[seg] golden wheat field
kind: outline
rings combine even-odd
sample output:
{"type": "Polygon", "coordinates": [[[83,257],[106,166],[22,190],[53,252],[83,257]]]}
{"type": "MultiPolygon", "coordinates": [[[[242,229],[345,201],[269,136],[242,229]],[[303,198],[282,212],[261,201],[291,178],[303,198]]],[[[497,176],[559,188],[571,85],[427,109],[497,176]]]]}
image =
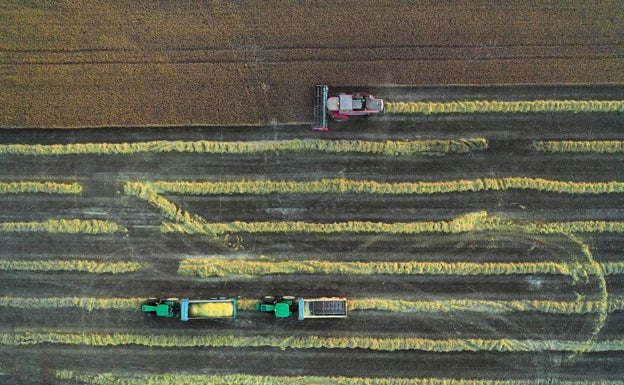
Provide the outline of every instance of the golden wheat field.
{"type": "MultiPolygon", "coordinates": [[[[620,385],[624,376],[624,130],[624,10],[618,1],[560,2],[317,1],[313,2],[245,1],[7,1],[0,8],[0,384],[109,385],[117,384],[530,385],[620,385]],[[314,85],[329,84],[331,94],[365,91],[385,100],[384,114],[342,122],[330,120],[328,133],[311,130],[314,85]],[[346,297],[347,318],[298,320],[296,315],[283,319],[256,310],[256,302],[266,296],[346,297]],[[161,300],[220,298],[237,298],[237,318],[192,319],[168,318],[142,312],[161,300]]],[[[191,307],[190,317],[232,315],[231,301],[191,307]]]]}

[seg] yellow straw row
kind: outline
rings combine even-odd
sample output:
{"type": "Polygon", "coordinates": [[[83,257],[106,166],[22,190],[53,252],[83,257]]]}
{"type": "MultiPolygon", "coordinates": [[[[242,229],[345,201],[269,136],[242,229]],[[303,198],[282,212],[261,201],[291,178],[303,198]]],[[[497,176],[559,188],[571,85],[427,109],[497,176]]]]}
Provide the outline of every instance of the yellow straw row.
{"type": "Polygon", "coordinates": [[[516,263],[476,262],[420,262],[412,261],[390,262],[335,262],[320,260],[260,261],[256,260],[243,260],[208,258],[189,258],[181,260],[178,271],[180,275],[205,277],[253,276],[275,274],[328,274],[351,275],[377,275],[381,274],[396,275],[486,275],[537,274],[553,274],[572,275],[573,271],[581,267],[572,264],[553,262],[516,263]]]}
{"type": "MultiPolygon", "coordinates": [[[[590,301],[580,298],[576,301],[519,300],[503,301],[476,300],[468,299],[416,301],[397,299],[375,298],[349,298],[348,303],[349,311],[376,311],[410,313],[440,313],[464,311],[495,314],[502,313],[532,311],[537,312],[559,314],[586,314],[598,312],[600,304],[595,301],[590,301]]],[[[0,298],[0,307],[11,307],[23,309],[40,309],[79,308],[89,311],[110,309],[127,310],[138,310],[141,304],[145,302],[146,298],[121,298],[115,297],[107,298],[85,297],[17,297],[5,296],[0,298]]],[[[238,310],[254,311],[257,299],[238,298],[238,310]]],[[[624,297],[610,297],[609,302],[609,312],[624,310],[624,297]]]]}
{"type": "Polygon", "coordinates": [[[22,182],[0,182],[0,194],[38,193],[55,194],[78,194],[82,192],[82,187],[78,182],[70,183],[60,183],[47,181],[47,182],[24,181],[22,182]]]}
{"type": "Polygon", "coordinates": [[[126,228],[114,222],[103,220],[71,219],[51,219],[40,222],[0,222],[0,233],[15,232],[19,233],[26,232],[40,232],[53,233],[76,234],[103,234],[124,233],[128,232],[126,228]]]}
{"type": "Polygon", "coordinates": [[[385,104],[385,111],[389,113],[418,114],[428,115],[435,114],[464,113],[547,113],[558,112],[585,113],[624,112],[624,100],[539,100],[505,101],[470,100],[466,101],[440,102],[395,102],[387,101],[385,104]]]}
{"type": "Polygon", "coordinates": [[[603,153],[607,154],[624,153],[624,141],[618,140],[606,140],[604,141],[534,141],[532,145],[533,149],[539,152],[564,153],[564,152],[579,153],[603,153]]]}
{"type": "Polygon", "coordinates": [[[0,271],[77,271],[93,273],[125,273],[138,271],[143,268],[142,264],[137,262],[104,262],[89,260],[7,260],[0,260],[0,271]]]}
{"type": "Polygon", "coordinates": [[[95,373],[66,370],[57,370],[54,375],[57,379],[94,385],[174,385],[282,385],[387,385],[622,385],[622,381],[597,379],[587,380],[571,380],[554,378],[542,379],[464,379],[442,378],[352,377],[336,376],[332,377],[312,376],[267,376],[243,374],[200,374],[178,373],[150,374],[116,374],[111,372],[95,373]]]}
{"type": "Polygon", "coordinates": [[[108,155],[123,155],[143,153],[161,153],[176,152],[218,154],[244,154],[283,151],[313,151],[331,153],[362,153],[377,154],[389,156],[428,154],[463,153],[487,149],[487,141],[483,138],[467,138],[452,140],[369,141],[357,140],[332,140],[308,139],[225,142],[221,141],[157,141],[122,143],[84,143],[47,145],[7,144],[0,144],[0,155],[17,155],[40,156],[86,154],[108,155]]]}
{"type": "Polygon", "coordinates": [[[159,194],[168,193],[197,195],[220,194],[267,194],[278,193],[282,194],[327,193],[406,194],[432,194],[458,192],[476,191],[520,189],[573,194],[587,194],[620,193],[624,192],[624,182],[611,181],[607,182],[580,182],[551,180],[539,178],[515,177],[505,178],[484,178],[469,180],[457,180],[434,182],[383,182],[340,179],[327,179],[308,181],[281,181],[259,180],[223,181],[213,182],[209,181],[197,182],[178,181],[136,182],[145,184],[159,194]]]}
{"type": "Polygon", "coordinates": [[[529,340],[507,339],[433,339],[409,337],[384,338],[364,337],[324,337],[313,335],[290,336],[279,338],[263,335],[250,336],[219,334],[180,335],[166,334],[144,334],[121,332],[99,333],[65,330],[37,330],[33,329],[23,330],[17,328],[12,332],[0,332],[0,343],[9,346],[19,346],[36,345],[45,343],[93,346],[109,346],[134,345],[156,347],[265,347],[285,349],[310,349],[319,348],[342,349],[363,349],[383,351],[410,350],[417,350],[433,352],[489,351],[500,352],[538,352],[542,351],[591,352],[624,351],[624,340],[607,340],[587,342],[572,340],[529,340]]]}

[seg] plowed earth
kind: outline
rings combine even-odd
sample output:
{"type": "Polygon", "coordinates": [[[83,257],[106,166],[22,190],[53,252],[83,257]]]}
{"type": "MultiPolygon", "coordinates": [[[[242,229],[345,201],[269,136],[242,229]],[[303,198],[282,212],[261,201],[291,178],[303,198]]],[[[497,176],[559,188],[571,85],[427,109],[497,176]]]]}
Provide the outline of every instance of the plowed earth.
{"type": "MultiPolygon", "coordinates": [[[[124,182],[151,180],[311,180],[341,178],[387,182],[522,177],[575,181],[623,181],[622,154],[550,154],[531,151],[532,140],[623,140],[623,114],[556,114],[404,116],[390,115],[332,125],[324,135],[309,130],[310,113],[312,85],[322,83],[359,86],[389,100],[429,100],[624,99],[624,90],[618,85],[584,86],[406,87],[413,84],[624,83],[622,4],[614,1],[523,5],[481,1],[465,5],[427,1],[416,4],[407,1],[279,2],[109,2],[82,1],[78,7],[58,1],[28,6],[17,0],[0,4],[0,127],[104,127],[108,128],[0,130],[0,143],[41,144],[167,140],[253,141],[304,138],[377,140],[487,138],[487,150],[439,156],[390,156],[304,152],[274,152],[248,155],[166,154],[51,156],[44,157],[0,155],[0,181],[30,180],[79,182],[84,189],[80,195],[0,194],[0,222],[43,221],[52,218],[108,219],[128,228],[128,235],[0,234],[0,260],[79,259],[145,262],[142,272],[114,275],[78,273],[0,271],[0,298],[171,296],[201,298],[223,295],[256,298],[266,294],[323,295],[432,301],[461,300],[520,301],[604,301],[598,277],[576,280],[566,275],[269,275],[254,277],[201,278],[177,275],[178,262],[185,257],[312,259],[337,261],[554,262],[588,264],[578,245],[565,235],[537,235],[511,231],[468,232],[457,234],[241,234],[219,237],[160,233],[161,222],[170,220],[149,203],[124,194],[124,182]],[[174,125],[166,128],[110,128],[110,126],[174,125]]],[[[174,373],[421,378],[622,380],[624,360],[620,350],[573,355],[568,352],[435,352],[416,350],[229,348],[153,348],[131,345],[101,347],[45,343],[29,346],[0,345],[0,383],[80,383],[54,378],[57,369],[124,374],[174,373]]],[[[275,321],[270,315],[241,310],[238,320],[183,322],[145,317],[139,310],[86,310],[74,308],[31,309],[0,306],[1,332],[55,330],[83,333],[133,333],[187,337],[204,335],[275,336],[276,340],[294,336],[458,339],[513,339],[597,341],[624,339],[624,311],[611,311],[602,325],[599,314],[553,314],[541,312],[420,312],[352,311],[346,321],[275,321]]],[[[483,209],[490,215],[528,222],[624,221],[624,196],[620,193],[589,195],[510,190],[422,195],[295,194],[190,196],[164,194],[176,205],[209,221],[300,221],[330,223],[340,221],[443,221],[483,209]]],[[[624,243],[621,233],[577,233],[597,263],[621,262],[624,243]]],[[[609,299],[624,297],[622,274],[604,276],[609,299]]]]}

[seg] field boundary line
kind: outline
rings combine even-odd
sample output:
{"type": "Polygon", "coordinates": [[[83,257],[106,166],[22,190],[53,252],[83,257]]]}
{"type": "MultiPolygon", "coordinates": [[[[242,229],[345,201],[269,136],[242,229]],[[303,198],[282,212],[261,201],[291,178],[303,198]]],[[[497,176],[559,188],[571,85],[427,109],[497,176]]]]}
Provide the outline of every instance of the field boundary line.
{"type": "Polygon", "coordinates": [[[580,353],[593,352],[624,351],[624,339],[598,341],[549,340],[488,339],[435,339],[404,337],[392,338],[346,337],[292,336],[277,339],[273,336],[258,335],[254,336],[226,335],[158,335],[118,332],[110,333],[92,333],[83,331],[36,329],[21,330],[17,328],[12,332],[0,332],[0,343],[9,346],[27,346],[47,343],[92,346],[112,346],[133,345],[159,347],[259,347],[286,349],[308,349],[319,348],[342,349],[362,349],[383,351],[416,350],[434,352],[490,351],[497,352],[528,352],[551,351],[580,353]]]}
{"type": "Polygon", "coordinates": [[[249,385],[308,385],[312,384],[319,385],[621,385],[623,381],[598,379],[588,380],[542,379],[477,379],[443,378],[430,377],[424,378],[349,377],[339,376],[268,376],[245,374],[194,374],[186,373],[144,374],[122,375],[111,372],[95,372],[64,370],[55,370],[54,375],[57,379],[81,382],[91,385],[109,385],[113,383],[121,385],[222,385],[226,384],[249,385]]]}
{"type": "Polygon", "coordinates": [[[274,140],[225,142],[221,141],[157,141],[114,143],[84,143],[43,145],[13,144],[0,144],[0,155],[21,155],[38,156],[61,155],[123,155],[143,153],[158,153],[179,152],[213,154],[241,154],[283,151],[314,151],[332,153],[362,153],[377,154],[389,156],[440,154],[451,153],[465,153],[487,149],[488,145],[486,138],[463,138],[452,140],[437,139],[423,140],[388,141],[342,140],[308,139],[274,140]]]}
{"type": "Polygon", "coordinates": [[[420,114],[424,115],[458,113],[546,113],[559,112],[582,113],[617,112],[624,112],[624,100],[530,100],[512,101],[490,100],[467,100],[469,101],[435,102],[416,101],[412,102],[398,102],[386,101],[384,110],[388,113],[411,114],[420,114]]]}
{"type": "Polygon", "coordinates": [[[535,151],[551,153],[590,153],[607,154],[624,153],[624,141],[618,140],[610,140],[582,141],[561,140],[557,141],[532,141],[532,147],[535,151]]]}

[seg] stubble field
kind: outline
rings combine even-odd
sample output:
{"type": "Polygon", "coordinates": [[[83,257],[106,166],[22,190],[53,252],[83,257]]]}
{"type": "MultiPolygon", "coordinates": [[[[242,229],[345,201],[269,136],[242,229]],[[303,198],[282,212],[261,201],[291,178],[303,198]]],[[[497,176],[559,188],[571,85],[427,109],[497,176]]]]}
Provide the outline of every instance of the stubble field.
{"type": "Polygon", "coordinates": [[[95,384],[530,384],[621,384],[624,343],[624,236],[623,112],[621,6],[608,2],[578,8],[573,2],[531,7],[480,2],[470,6],[424,2],[417,7],[408,2],[284,3],[155,2],[105,5],[84,1],[80,7],[44,2],[30,6],[11,1],[2,6],[2,49],[0,159],[0,318],[0,380],[5,383],[95,384]],[[328,133],[310,131],[312,86],[317,83],[339,84],[338,93],[360,85],[389,102],[385,116],[331,125],[328,133]],[[138,307],[148,296],[205,297],[238,296],[241,309],[237,320],[184,322],[144,317],[138,307]],[[252,310],[254,300],[266,294],[349,297],[349,319],[322,321],[277,320],[252,310]],[[438,86],[466,82],[474,86],[438,86]],[[593,83],[562,86],[555,83],[593,83]]]}

